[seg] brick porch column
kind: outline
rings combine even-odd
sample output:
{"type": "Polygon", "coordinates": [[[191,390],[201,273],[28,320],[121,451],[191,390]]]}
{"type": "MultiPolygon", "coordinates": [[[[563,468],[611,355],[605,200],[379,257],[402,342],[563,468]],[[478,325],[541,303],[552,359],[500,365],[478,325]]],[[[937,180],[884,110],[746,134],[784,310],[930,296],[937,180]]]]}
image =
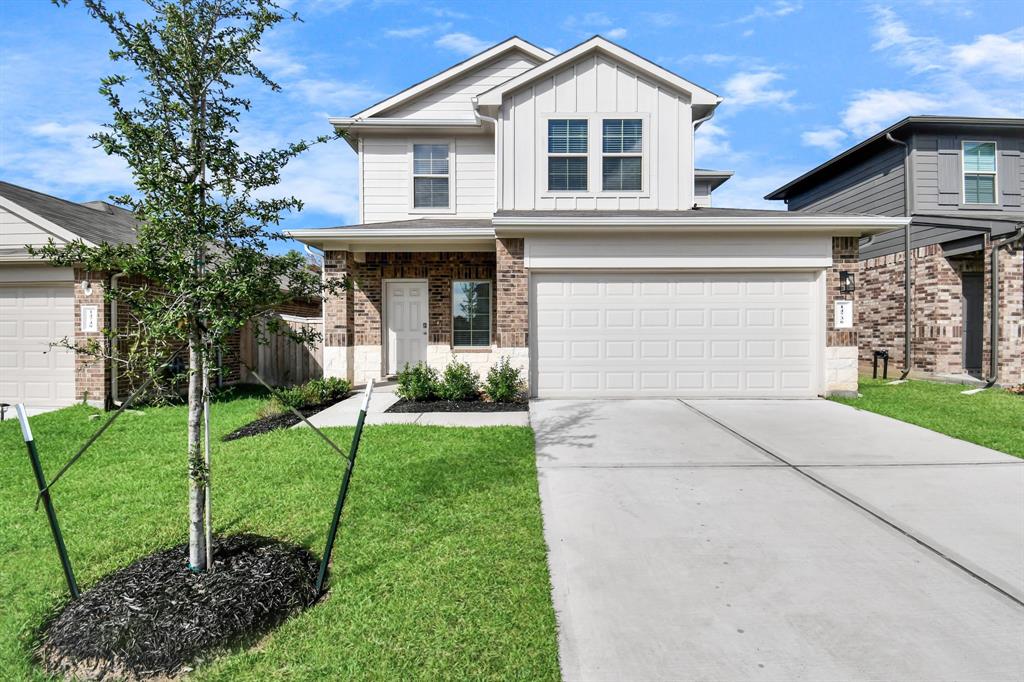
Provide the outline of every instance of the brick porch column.
{"type": "MultiPolygon", "coordinates": [[[[325,299],[323,308],[324,322],[323,363],[324,377],[338,377],[353,381],[354,308],[352,290],[343,290],[335,294],[328,294],[325,299]]],[[[324,268],[323,277],[327,280],[340,280],[351,275],[352,255],[350,251],[326,250],[324,254],[324,268]]]]}
{"type": "Polygon", "coordinates": [[[826,394],[856,394],[858,387],[858,352],[857,309],[856,292],[849,294],[840,294],[840,271],[858,273],[859,241],[857,237],[832,237],[832,253],[833,265],[827,270],[825,283],[826,291],[825,303],[826,325],[826,354],[825,358],[826,394]],[[854,327],[847,329],[836,329],[835,324],[835,308],[834,304],[837,299],[854,301],[854,327]]]}
{"type": "MultiPolygon", "coordinates": [[[[102,331],[107,324],[107,315],[104,294],[107,277],[106,273],[92,273],[76,267],[74,286],[74,324],[73,337],[69,338],[78,348],[86,348],[93,342],[98,343],[102,352],[109,351],[109,345],[102,331]],[[95,306],[97,315],[97,332],[81,332],[82,305],[87,306],[95,306]],[[88,295],[82,290],[81,283],[87,280],[91,283],[91,290],[88,295]]],[[[110,363],[103,358],[83,353],[75,352],[75,396],[77,401],[85,401],[97,407],[104,407],[108,396],[110,381],[110,363]]]]}
{"type": "Polygon", "coordinates": [[[529,291],[527,274],[524,264],[524,238],[504,238],[498,237],[496,242],[496,344],[498,352],[509,359],[523,370],[525,376],[529,375],[529,358],[528,341],[529,319],[529,291]]]}

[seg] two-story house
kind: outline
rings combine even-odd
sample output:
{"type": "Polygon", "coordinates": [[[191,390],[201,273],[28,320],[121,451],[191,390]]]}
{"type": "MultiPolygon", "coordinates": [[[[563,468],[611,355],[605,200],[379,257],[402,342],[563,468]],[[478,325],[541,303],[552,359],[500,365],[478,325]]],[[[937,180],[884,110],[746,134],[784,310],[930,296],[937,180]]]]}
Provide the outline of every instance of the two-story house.
{"type": "Polygon", "coordinates": [[[875,351],[886,351],[904,369],[923,375],[972,375],[1007,384],[1024,383],[1024,247],[1020,244],[1024,222],[1022,153],[1024,149],[1024,119],[915,116],[903,120],[865,140],[769,194],[766,198],[785,200],[791,212],[824,211],[911,217],[910,227],[867,238],[860,243],[859,294],[860,362],[869,363],[875,351]]]}
{"type": "Polygon", "coordinates": [[[694,170],[694,132],[723,101],[717,95],[599,36],[556,56],[513,37],[350,117],[329,119],[358,154],[361,222],[353,226],[291,230],[288,235],[324,251],[325,277],[349,277],[355,286],[325,303],[325,372],[362,382],[422,361],[441,368],[455,357],[482,371],[504,356],[525,370],[534,396],[811,396],[857,389],[856,335],[848,273],[856,267],[858,238],[903,226],[906,218],[844,216],[706,207],[711,190],[729,174],[694,170]]]}

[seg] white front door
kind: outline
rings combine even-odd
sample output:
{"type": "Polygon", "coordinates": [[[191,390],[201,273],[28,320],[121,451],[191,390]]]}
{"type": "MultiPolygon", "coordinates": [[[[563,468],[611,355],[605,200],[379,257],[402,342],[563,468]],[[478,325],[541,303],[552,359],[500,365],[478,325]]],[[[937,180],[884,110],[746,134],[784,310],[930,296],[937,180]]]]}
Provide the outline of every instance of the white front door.
{"type": "Polygon", "coordinates": [[[388,358],[388,373],[395,374],[406,366],[426,361],[428,334],[428,289],[426,281],[390,281],[386,283],[387,297],[386,303],[388,358]]]}
{"type": "Polygon", "coordinates": [[[819,353],[824,344],[816,272],[626,273],[534,273],[533,288],[536,390],[539,397],[811,397],[817,394],[819,353]]]}

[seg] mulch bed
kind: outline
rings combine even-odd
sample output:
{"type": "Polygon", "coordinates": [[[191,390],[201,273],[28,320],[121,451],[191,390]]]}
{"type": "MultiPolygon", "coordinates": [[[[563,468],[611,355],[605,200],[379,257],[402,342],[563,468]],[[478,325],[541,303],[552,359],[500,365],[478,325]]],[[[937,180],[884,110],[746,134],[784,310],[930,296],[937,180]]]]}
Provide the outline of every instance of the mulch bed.
{"type": "Polygon", "coordinates": [[[291,616],[312,605],[317,599],[315,588],[319,562],[309,551],[278,540],[248,534],[215,538],[214,570],[196,575],[187,569],[188,547],[184,544],[152,554],[104,577],[78,599],[69,602],[42,626],[37,657],[47,673],[81,679],[173,677],[189,672],[198,662],[230,647],[251,642],[291,616]]]}
{"type": "Polygon", "coordinates": [[[390,413],[415,413],[438,412],[507,412],[528,411],[528,402],[501,403],[480,400],[466,401],[448,401],[444,400],[426,401],[412,401],[405,399],[401,399],[384,411],[390,413]]]}
{"type": "MultiPolygon", "coordinates": [[[[253,421],[241,427],[222,437],[222,441],[230,441],[246,437],[263,434],[280,429],[290,428],[301,421],[293,412],[288,411],[279,414],[261,418],[253,421]]],[[[298,411],[308,418],[350,396],[346,396],[338,400],[316,405],[299,408],[298,411]]]]}

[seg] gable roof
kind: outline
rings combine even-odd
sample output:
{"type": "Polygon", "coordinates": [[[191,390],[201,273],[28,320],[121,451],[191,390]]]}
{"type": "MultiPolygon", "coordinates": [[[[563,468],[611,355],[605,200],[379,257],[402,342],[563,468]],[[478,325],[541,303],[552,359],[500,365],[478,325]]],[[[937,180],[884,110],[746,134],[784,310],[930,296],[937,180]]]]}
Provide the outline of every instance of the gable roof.
{"type": "Polygon", "coordinates": [[[768,194],[764,198],[770,200],[787,200],[792,191],[804,186],[820,181],[839,173],[873,152],[876,145],[880,144],[891,145],[885,136],[922,126],[958,126],[975,128],[982,127],[1015,127],[1024,128],[1024,119],[1019,118],[968,117],[958,116],[919,115],[907,117],[849,148],[768,194]]]}
{"type": "Polygon", "coordinates": [[[513,78],[479,95],[477,101],[480,106],[499,106],[504,95],[543,77],[581,57],[593,52],[600,52],[625,63],[640,72],[673,88],[690,94],[692,105],[706,105],[712,108],[721,102],[722,98],[713,92],[693,83],[633,52],[606,39],[597,35],[513,78]]]}
{"type": "Polygon", "coordinates": [[[11,203],[16,213],[28,213],[49,223],[48,227],[57,227],[56,233],[63,237],[79,238],[91,245],[97,245],[104,242],[112,244],[134,242],[136,237],[135,227],[137,223],[132,213],[119,207],[100,201],[79,204],[0,180],[0,199],[11,203]]]}
{"type": "Polygon", "coordinates": [[[352,118],[367,118],[396,107],[422,95],[427,92],[511,51],[520,51],[540,61],[552,60],[552,54],[528,42],[517,36],[513,36],[443,71],[413,85],[353,115],[352,118]]]}

